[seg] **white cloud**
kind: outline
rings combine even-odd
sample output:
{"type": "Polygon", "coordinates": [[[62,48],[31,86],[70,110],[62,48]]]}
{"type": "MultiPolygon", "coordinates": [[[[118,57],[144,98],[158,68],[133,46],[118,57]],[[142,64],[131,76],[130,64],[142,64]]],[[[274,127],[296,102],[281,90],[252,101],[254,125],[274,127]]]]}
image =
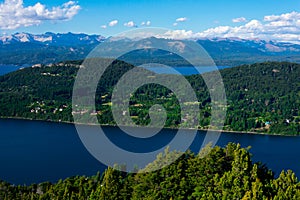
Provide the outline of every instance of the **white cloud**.
{"type": "Polygon", "coordinates": [[[106,25],[102,25],[101,27],[102,29],[106,29],[108,27],[106,25]]]}
{"type": "Polygon", "coordinates": [[[111,27],[112,27],[118,24],[118,20],[113,20],[111,21],[110,21],[108,25],[111,27]]]}
{"type": "Polygon", "coordinates": [[[124,23],[124,26],[129,27],[137,27],[137,25],[132,21],[128,21],[130,22],[124,23]]]}
{"type": "Polygon", "coordinates": [[[190,29],[189,31],[183,30],[170,30],[165,33],[161,35],[157,36],[158,37],[172,39],[189,39],[195,37],[195,33],[193,33],[190,29]]]}
{"type": "Polygon", "coordinates": [[[283,15],[272,15],[266,16],[264,17],[264,21],[272,22],[273,21],[288,21],[299,20],[300,16],[300,13],[294,11],[294,12],[282,14],[283,15]]]}
{"type": "Polygon", "coordinates": [[[238,18],[232,19],[232,22],[237,23],[245,22],[248,20],[244,17],[240,17],[238,18]]]}
{"type": "Polygon", "coordinates": [[[173,22],[173,26],[177,26],[178,24],[176,21],[174,24],[173,22]]]}
{"type": "Polygon", "coordinates": [[[180,17],[182,18],[178,18],[177,17],[176,22],[183,22],[187,21],[187,18],[185,17],[180,17]]]}
{"type": "Polygon", "coordinates": [[[284,42],[289,42],[296,43],[300,44],[300,13],[296,12],[286,13],[287,14],[265,16],[263,20],[258,20],[254,19],[242,25],[238,26],[219,26],[205,30],[205,31],[196,33],[191,31],[181,30],[170,31],[166,33],[166,37],[179,39],[208,37],[211,38],[220,37],[224,38],[235,37],[246,39],[253,39],[257,38],[265,40],[272,40],[284,42]]]}
{"type": "Polygon", "coordinates": [[[26,27],[40,24],[44,21],[52,21],[69,20],[73,18],[78,12],[81,8],[76,1],[70,1],[63,4],[61,6],[53,7],[49,10],[44,4],[38,3],[34,4],[36,5],[24,7],[23,0],[6,0],[2,3],[0,3],[0,29],[15,29],[21,27],[26,27]]]}
{"type": "Polygon", "coordinates": [[[150,26],[151,25],[151,21],[145,21],[147,22],[143,22],[142,21],[141,26],[150,26]]]}

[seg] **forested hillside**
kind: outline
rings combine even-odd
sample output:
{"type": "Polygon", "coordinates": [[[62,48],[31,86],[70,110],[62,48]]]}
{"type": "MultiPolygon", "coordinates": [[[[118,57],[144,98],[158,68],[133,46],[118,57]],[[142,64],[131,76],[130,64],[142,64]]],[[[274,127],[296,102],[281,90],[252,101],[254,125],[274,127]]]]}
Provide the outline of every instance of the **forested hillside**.
{"type": "MultiPolygon", "coordinates": [[[[184,154],[174,163],[164,168],[154,172],[148,173],[124,173],[112,168],[108,168],[103,174],[98,173],[97,175],[90,177],[81,176],[71,177],[53,184],[48,182],[26,186],[15,186],[3,181],[0,182],[0,199],[7,200],[18,200],[51,199],[55,200],[66,199],[87,199],[91,200],[102,199],[112,200],[123,199],[132,199],[136,200],[145,199],[161,200],[172,199],[232,199],[255,200],[268,199],[295,200],[300,198],[300,184],[295,175],[292,171],[282,171],[278,178],[274,178],[273,172],[263,165],[259,163],[253,163],[249,151],[235,144],[228,144],[225,148],[215,147],[212,149],[208,146],[203,149],[198,155],[188,152],[184,154]]],[[[148,165],[146,169],[159,165],[176,154],[176,152],[170,152],[166,149],[164,153],[158,155],[156,160],[148,165]]]]}
{"type": "MultiPolygon", "coordinates": [[[[300,65],[295,63],[265,62],[251,65],[247,65],[221,70],[226,92],[228,105],[225,126],[225,130],[242,131],[250,131],[292,135],[298,135],[300,131],[300,97],[300,65]]],[[[23,69],[0,77],[0,117],[14,117],[69,122],[73,121],[71,100],[74,81],[77,72],[80,67],[81,61],[60,63],[52,65],[23,69]]],[[[166,126],[176,128],[181,121],[179,105],[175,95],[167,88],[153,84],[149,84],[140,88],[130,99],[130,114],[136,123],[145,125],[150,122],[149,109],[153,104],[162,104],[168,112],[166,126]]],[[[98,119],[101,124],[115,125],[111,110],[111,95],[112,89],[122,75],[134,67],[120,61],[115,61],[102,78],[99,83],[96,98],[96,109],[91,115],[97,114],[98,119]]],[[[211,107],[209,93],[200,74],[186,77],[195,91],[199,100],[200,116],[199,128],[203,129],[215,127],[209,127],[211,107]]]]}
{"type": "MultiPolygon", "coordinates": [[[[226,121],[225,123],[228,129],[237,130],[263,131],[273,133],[299,134],[300,132],[300,75],[300,64],[287,63],[267,62],[250,65],[245,65],[233,68],[221,70],[221,72],[225,86],[228,103],[229,107],[228,106],[226,121]]],[[[198,83],[199,76],[193,76],[189,79],[196,79],[198,83]]]]}

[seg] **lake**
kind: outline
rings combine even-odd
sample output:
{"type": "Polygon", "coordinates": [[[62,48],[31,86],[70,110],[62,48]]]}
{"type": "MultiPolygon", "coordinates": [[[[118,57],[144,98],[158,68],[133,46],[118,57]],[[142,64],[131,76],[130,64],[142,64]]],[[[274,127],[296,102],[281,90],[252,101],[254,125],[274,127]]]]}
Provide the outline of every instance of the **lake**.
{"type": "MultiPolygon", "coordinates": [[[[74,125],[70,124],[36,121],[8,119],[0,119],[0,158],[1,162],[0,169],[0,179],[7,181],[14,184],[27,184],[48,181],[54,182],[60,179],[76,175],[94,175],[98,171],[104,171],[106,167],[94,158],[85,148],[81,142],[77,133],[74,125]]],[[[252,146],[253,160],[263,162],[278,175],[282,169],[292,169],[299,177],[300,171],[299,159],[300,147],[300,137],[269,136],[263,135],[256,135],[237,133],[222,133],[217,145],[224,146],[230,142],[240,143],[244,147],[252,146]]],[[[116,127],[103,127],[104,131],[114,143],[123,148],[131,148],[140,152],[152,150],[163,146],[175,136],[176,130],[165,129],[150,139],[136,139],[131,141],[132,138],[128,137],[124,134],[116,127]]],[[[190,148],[194,152],[198,151],[204,137],[204,132],[198,131],[197,135],[190,148]]],[[[88,127],[93,130],[93,125],[88,127]]]]}
{"type": "MultiPolygon", "coordinates": [[[[213,67],[205,66],[199,67],[191,67],[187,66],[173,67],[171,67],[177,71],[171,71],[164,67],[160,67],[154,66],[156,67],[147,66],[145,68],[156,73],[161,74],[175,74],[190,75],[202,73],[213,71],[213,70],[217,68],[213,67]]],[[[29,65],[18,66],[14,65],[1,65],[0,63],[0,76],[4,75],[17,70],[23,67],[28,67],[29,65]]],[[[229,66],[219,66],[217,67],[220,71],[222,69],[229,68],[229,66]]]]}
{"type": "Polygon", "coordinates": [[[149,70],[158,74],[181,74],[187,76],[201,73],[200,74],[213,71],[217,69],[219,70],[223,69],[230,68],[230,66],[218,66],[214,67],[208,66],[195,67],[187,66],[181,66],[173,67],[171,68],[176,70],[170,70],[169,68],[161,66],[146,66],[148,67],[144,67],[144,68],[149,70]]]}
{"type": "Polygon", "coordinates": [[[20,66],[12,65],[0,65],[0,76],[4,75],[17,70],[21,68],[20,66]]]}

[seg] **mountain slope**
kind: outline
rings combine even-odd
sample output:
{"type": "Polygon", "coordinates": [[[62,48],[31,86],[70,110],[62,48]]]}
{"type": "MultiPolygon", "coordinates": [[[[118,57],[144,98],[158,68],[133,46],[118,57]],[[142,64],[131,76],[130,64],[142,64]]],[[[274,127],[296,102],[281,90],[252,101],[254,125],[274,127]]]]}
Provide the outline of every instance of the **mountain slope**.
{"type": "MultiPolygon", "coordinates": [[[[300,113],[299,109],[300,105],[299,97],[300,85],[300,65],[293,63],[266,62],[252,65],[245,65],[228,69],[221,70],[226,91],[228,107],[225,123],[226,130],[264,132],[293,135],[300,135],[300,113]]],[[[5,117],[23,117],[33,119],[38,119],[60,121],[72,121],[71,109],[71,98],[74,79],[81,62],[64,63],[59,64],[49,67],[45,66],[32,68],[28,68],[0,77],[0,116],[5,117]]],[[[166,126],[176,128],[181,121],[180,114],[180,108],[175,95],[170,91],[161,86],[149,84],[142,87],[132,96],[130,105],[131,113],[136,123],[143,125],[149,123],[148,109],[155,103],[161,104],[165,107],[168,113],[166,122],[166,126]]],[[[96,97],[96,106],[98,119],[101,124],[115,124],[110,108],[110,99],[112,89],[122,75],[133,67],[123,62],[116,61],[113,66],[100,80],[96,97]]],[[[199,128],[209,128],[210,114],[211,109],[210,102],[210,97],[204,82],[200,74],[186,77],[193,87],[200,103],[200,117],[199,128]]],[[[95,111],[91,111],[91,115],[95,114],[95,111]]]]}
{"type": "MultiPolygon", "coordinates": [[[[0,36],[0,64],[14,64],[18,65],[44,63],[44,64],[60,62],[66,60],[75,60],[84,59],[92,49],[105,40],[104,36],[98,35],[94,35],[67,33],[54,33],[48,32],[44,34],[17,33],[10,35],[0,36]]],[[[284,61],[300,63],[300,45],[288,43],[284,43],[272,41],[256,40],[248,40],[236,38],[215,38],[211,39],[207,38],[199,38],[197,41],[211,56],[219,66],[237,66],[243,64],[250,64],[258,62],[273,61],[284,61]]],[[[160,59],[172,60],[171,65],[182,64],[176,62],[170,54],[159,50],[152,53],[160,59]]],[[[117,43],[119,46],[128,45],[131,39],[125,38],[117,43]]],[[[141,52],[138,57],[144,57],[143,52],[141,52]]],[[[152,37],[148,39],[151,41],[152,37]]]]}
{"type": "Polygon", "coordinates": [[[271,41],[257,40],[248,40],[236,38],[221,38],[209,39],[205,38],[197,41],[201,45],[202,45],[215,61],[217,63],[227,66],[235,66],[243,64],[250,64],[258,62],[273,61],[277,61],[300,62],[300,58],[299,54],[300,50],[300,45],[288,43],[284,43],[271,41]]]}
{"type": "Polygon", "coordinates": [[[55,63],[64,60],[73,60],[84,59],[93,48],[97,46],[100,42],[104,40],[104,37],[99,35],[75,34],[74,33],[58,34],[48,32],[44,34],[35,35],[27,33],[17,33],[12,35],[0,37],[0,64],[10,64],[21,65],[28,64],[30,65],[40,63],[55,63]]]}

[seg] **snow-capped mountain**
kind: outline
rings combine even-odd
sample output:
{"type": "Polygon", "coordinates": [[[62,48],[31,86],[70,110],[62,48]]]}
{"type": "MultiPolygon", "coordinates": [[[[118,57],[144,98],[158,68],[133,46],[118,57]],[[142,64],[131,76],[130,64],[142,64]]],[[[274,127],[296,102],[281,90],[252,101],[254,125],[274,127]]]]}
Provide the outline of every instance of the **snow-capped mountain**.
{"type": "Polygon", "coordinates": [[[21,42],[26,43],[26,42],[46,44],[67,45],[83,45],[99,43],[105,39],[103,36],[99,35],[89,35],[81,33],[80,34],[70,33],[57,33],[47,32],[44,34],[39,34],[21,33],[17,33],[10,35],[0,36],[0,44],[4,44],[4,45],[21,42]]]}
{"type": "MultiPolygon", "coordinates": [[[[57,33],[47,32],[43,34],[17,33],[10,35],[0,36],[0,64],[15,64],[19,65],[28,64],[59,62],[65,60],[75,60],[84,59],[92,49],[105,40],[104,36],[98,35],[91,35],[80,33],[57,33]]],[[[254,39],[228,38],[199,38],[195,40],[209,53],[209,55],[213,58],[217,65],[232,66],[268,61],[287,61],[300,63],[300,45],[296,44],[281,42],[261,40],[256,38],[254,39]]],[[[137,60],[148,57],[144,55],[151,53],[155,57],[159,56],[159,59],[170,59],[168,52],[159,51],[144,51],[132,56],[132,59],[137,60]]],[[[121,38],[114,44],[120,46],[130,44],[131,39],[127,38],[121,38]]],[[[152,38],[144,38],[150,42],[153,40],[167,40],[162,38],[152,38]]],[[[113,42],[112,38],[108,38],[107,42],[113,42]]]]}

